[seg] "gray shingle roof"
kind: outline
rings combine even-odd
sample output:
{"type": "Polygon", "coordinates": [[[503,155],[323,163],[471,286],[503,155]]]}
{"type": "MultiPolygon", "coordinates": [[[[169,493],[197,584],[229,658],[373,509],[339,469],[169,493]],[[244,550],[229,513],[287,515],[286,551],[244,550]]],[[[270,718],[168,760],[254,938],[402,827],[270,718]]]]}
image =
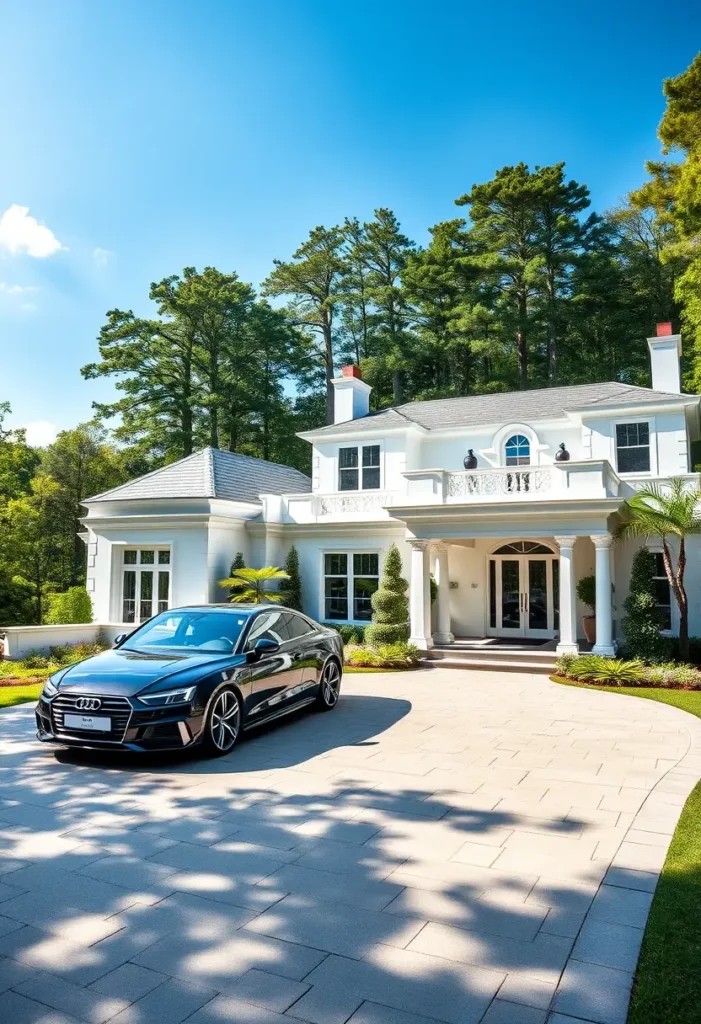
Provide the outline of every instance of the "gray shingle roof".
{"type": "Polygon", "coordinates": [[[311,479],[301,472],[286,466],[246,456],[211,448],[206,448],[169,465],[86,500],[90,501],[113,501],[160,498],[193,498],[202,497],[257,502],[261,493],[275,494],[307,492],[311,490],[311,479]]]}
{"type": "Polygon", "coordinates": [[[594,407],[645,404],[650,402],[678,400],[682,397],[694,400],[692,396],[681,396],[617,382],[600,383],[424,401],[410,402],[354,420],[328,426],[312,432],[316,436],[332,436],[360,430],[393,428],[415,423],[428,430],[475,426],[518,421],[530,422],[537,420],[558,418],[573,410],[594,407]]]}

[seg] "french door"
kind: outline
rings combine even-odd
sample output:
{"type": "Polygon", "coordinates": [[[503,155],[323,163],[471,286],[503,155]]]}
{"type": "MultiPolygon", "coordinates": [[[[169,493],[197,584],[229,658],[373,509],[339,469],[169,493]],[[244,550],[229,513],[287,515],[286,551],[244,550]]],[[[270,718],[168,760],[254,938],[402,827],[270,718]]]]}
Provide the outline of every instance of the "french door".
{"type": "Polygon", "coordinates": [[[489,589],[488,634],[494,636],[552,639],[559,628],[558,614],[559,566],[557,555],[534,555],[493,555],[489,561],[489,589]]]}

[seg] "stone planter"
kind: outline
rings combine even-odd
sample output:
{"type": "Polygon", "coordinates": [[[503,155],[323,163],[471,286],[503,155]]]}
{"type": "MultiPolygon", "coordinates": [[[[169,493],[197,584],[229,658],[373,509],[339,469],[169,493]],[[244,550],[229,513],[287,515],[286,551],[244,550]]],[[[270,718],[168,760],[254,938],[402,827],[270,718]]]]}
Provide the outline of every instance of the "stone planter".
{"type": "Polygon", "coordinates": [[[587,641],[592,644],[596,642],[596,619],[595,615],[585,615],[582,620],[583,624],[583,630],[587,641]]]}

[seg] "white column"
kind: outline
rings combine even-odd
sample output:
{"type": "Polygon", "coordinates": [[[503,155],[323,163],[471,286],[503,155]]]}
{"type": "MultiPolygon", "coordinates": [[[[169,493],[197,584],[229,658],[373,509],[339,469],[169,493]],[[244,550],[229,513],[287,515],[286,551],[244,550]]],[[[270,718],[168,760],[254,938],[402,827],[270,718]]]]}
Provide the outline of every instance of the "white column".
{"type": "Polygon", "coordinates": [[[577,639],[576,612],[576,599],[573,557],[573,550],[576,536],[559,536],[555,538],[560,550],[559,569],[559,608],[560,638],[555,651],[559,654],[577,654],[579,650],[577,639]]]}
{"type": "Polygon", "coordinates": [[[448,547],[444,544],[436,544],[432,546],[436,556],[437,582],[438,589],[437,598],[437,631],[434,636],[434,643],[447,644],[454,642],[454,636],[451,630],[448,547]]]}
{"type": "Polygon", "coordinates": [[[412,540],[408,541],[411,547],[410,602],[410,634],[409,642],[424,650],[434,646],[430,630],[430,561],[429,542],[425,540],[412,540]]]}
{"type": "Polygon", "coordinates": [[[613,537],[609,533],[590,537],[595,547],[596,610],[596,642],[593,648],[593,653],[611,657],[617,652],[613,643],[611,558],[610,552],[613,541],[613,537]]]}

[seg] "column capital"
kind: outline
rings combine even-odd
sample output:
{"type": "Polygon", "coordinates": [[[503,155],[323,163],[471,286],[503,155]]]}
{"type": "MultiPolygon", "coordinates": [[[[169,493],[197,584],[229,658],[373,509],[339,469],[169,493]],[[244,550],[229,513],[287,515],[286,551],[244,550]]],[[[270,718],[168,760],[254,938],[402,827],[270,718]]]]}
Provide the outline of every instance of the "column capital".
{"type": "Polygon", "coordinates": [[[571,536],[555,536],[554,539],[560,548],[561,549],[572,549],[577,538],[576,534],[571,536]]]}
{"type": "Polygon", "coordinates": [[[591,539],[596,549],[607,549],[612,546],[614,539],[610,533],[591,535],[591,539]]]}
{"type": "Polygon", "coordinates": [[[427,549],[430,545],[430,541],[422,539],[414,539],[412,538],[407,540],[409,544],[413,550],[423,551],[427,549]]]}
{"type": "Polygon", "coordinates": [[[433,542],[431,546],[435,552],[440,553],[444,552],[448,550],[448,545],[444,542],[433,542]]]}

